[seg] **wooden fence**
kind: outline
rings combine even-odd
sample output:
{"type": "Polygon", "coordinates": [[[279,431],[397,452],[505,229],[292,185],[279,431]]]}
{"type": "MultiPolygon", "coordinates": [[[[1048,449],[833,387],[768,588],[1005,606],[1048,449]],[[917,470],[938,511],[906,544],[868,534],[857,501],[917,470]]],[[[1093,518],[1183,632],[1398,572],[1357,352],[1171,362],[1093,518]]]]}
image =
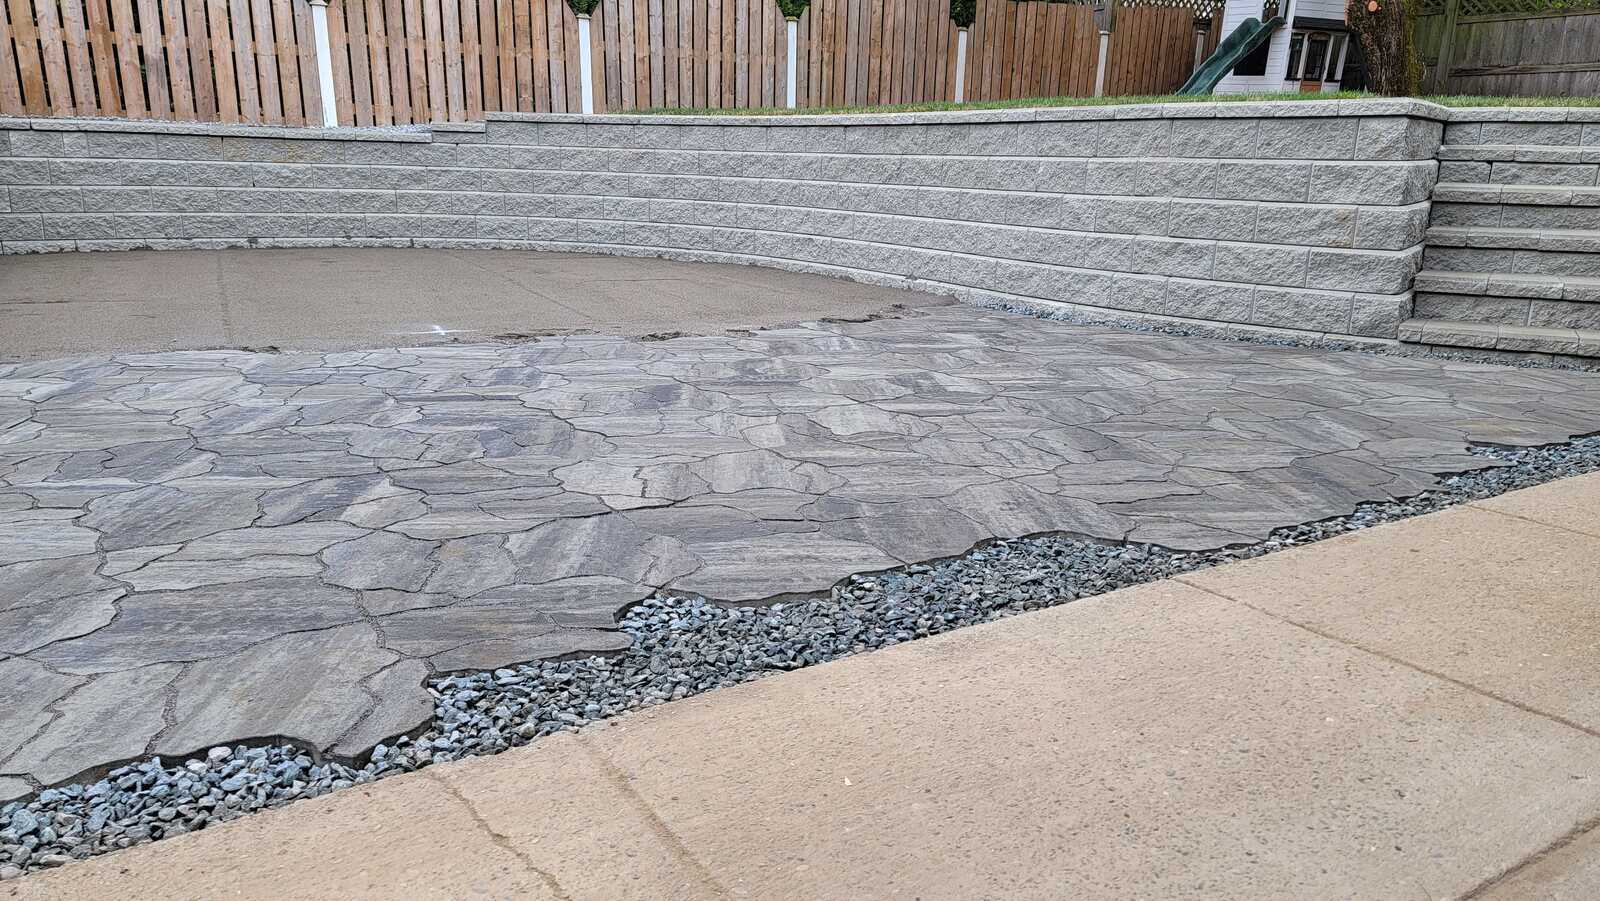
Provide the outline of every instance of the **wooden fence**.
{"type": "Polygon", "coordinates": [[[1430,0],[1420,7],[1414,23],[1417,46],[1424,63],[1423,89],[1426,93],[1510,96],[1558,96],[1591,97],[1600,95],[1600,0],[1430,0]]]}
{"type": "MultiPolygon", "coordinates": [[[[320,123],[321,95],[308,0],[0,0],[0,114],[112,116],[295,125],[320,123]]],[[[581,105],[577,18],[564,0],[329,0],[328,13],[335,104],[341,124],[377,125],[480,120],[486,111],[577,111],[581,105]]],[[[785,22],[775,0],[600,0],[590,26],[595,111],[674,107],[754,108],[784,105],[788,84],[785,22]]],[[[815,0],[797,22],[796,105],[820,107],[954,99],[958,31],[949,16],[949,0],[815,0]]],[[[978,100],[1093,93],[1100,46],[1093,8],[1080,2],[980,0],[969,36],[965,98],[978,100]]],[[[1156,94],[1176,89],[1194,67],[1196,24],[1205,15],[1220,21],[1220,0],[1137,0],[1142,4],[1116,10],[1107,61],[1105,94],[1156,94]]],[[[1219,37],[1212,27],[1201,49],[1208,53],[1219,37]]]]}

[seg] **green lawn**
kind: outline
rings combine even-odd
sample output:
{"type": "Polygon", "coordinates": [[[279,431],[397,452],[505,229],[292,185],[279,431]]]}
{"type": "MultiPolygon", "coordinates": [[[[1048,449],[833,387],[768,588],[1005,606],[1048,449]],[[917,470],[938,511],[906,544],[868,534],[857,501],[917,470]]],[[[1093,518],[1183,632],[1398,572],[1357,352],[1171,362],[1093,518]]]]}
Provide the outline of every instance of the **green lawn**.
{"type": "MultiPolygon", "coordinates": [[[[1356,92],[1315,93],[1286,92],[1195,96],[1043,97],[958,103],[947,101],[852,107],[801,108],[707,109],[681,107],[640,110],[642,115],[773,115],[918,112],[928,111],[1119,105],[1123,104],[1268,101],[1287,102],[1336,99],[1375,99],[1376,95],[1356,92]]],[[[1600,97],[1521,97],[1429,96],[1418,98],[1453,107],[1490,106],[1600,106],[1600,97]]]]}

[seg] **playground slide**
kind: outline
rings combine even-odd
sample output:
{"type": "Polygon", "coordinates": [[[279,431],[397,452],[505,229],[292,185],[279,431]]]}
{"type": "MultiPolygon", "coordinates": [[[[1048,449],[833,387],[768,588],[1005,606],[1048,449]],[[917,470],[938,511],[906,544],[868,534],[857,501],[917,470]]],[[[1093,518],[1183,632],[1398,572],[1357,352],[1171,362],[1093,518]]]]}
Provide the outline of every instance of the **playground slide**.
{"type": "Polygon", "coordinates": [[[1211,93],[1223,77],[1247,55],[1270,37],[1273,32],[1285,22],[1281,16],[1275,16],[1264,23],[1253,17],[1242,22],[1195,71],[1176,93],[1180,95],[1206,95],[1211,93]]]}

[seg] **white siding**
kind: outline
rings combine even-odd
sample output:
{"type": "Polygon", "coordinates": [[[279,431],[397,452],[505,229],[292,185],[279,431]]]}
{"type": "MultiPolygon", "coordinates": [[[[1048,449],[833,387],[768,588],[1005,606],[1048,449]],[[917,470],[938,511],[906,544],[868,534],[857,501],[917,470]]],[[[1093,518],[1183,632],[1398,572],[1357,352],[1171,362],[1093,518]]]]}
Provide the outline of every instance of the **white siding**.
{"type": "MultiPolygon", "coordinates": [[[[1269,51],[1265,74],[1261,76],[1237,76],[1230,73],[1223,78],[1216,88],[1216,93],[1278,92],[1299,89],[1299,83],[1284,81],[1291,27],[1294,14],[1307,17],[1344,20],[1344,8],[1341,0],[1279,0],[1287,24],[1275,31],[1269,40],[1269,51]]],[[[1225,40],[1239,24],[1247,18],[1261,16],[1261,0],[1228,0],[1224,12],[1221,39],[1225,40]]],[[[1325,92],[1338,90],[1338,83],[1330,82],[1324,85],[1325,92]]]]}

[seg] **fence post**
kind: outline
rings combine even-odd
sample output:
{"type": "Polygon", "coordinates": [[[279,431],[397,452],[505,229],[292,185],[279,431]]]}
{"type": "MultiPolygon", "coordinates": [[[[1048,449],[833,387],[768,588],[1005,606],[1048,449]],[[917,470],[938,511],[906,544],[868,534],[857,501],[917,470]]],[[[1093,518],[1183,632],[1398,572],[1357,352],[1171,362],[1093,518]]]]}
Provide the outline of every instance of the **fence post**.
{"type": "Polygon", "coordinates": [[[1191,72],[1198,70],[1205,59],[1204,49],[1212,22],[1212,19],[1203,19],[1198,17],[1194,19],[1195,32],[1193,65],[1191,72]]]}
{"type": "Polygon", "coordinates": [[[786,20],[787,53],[786,64],[786,107],[792,109],[797,107],[797,63],[798,41],[798,18],[790,15],[786,20]]]}
{"type": "Polygon", "coordinates": [[[1098,29],[1097,58],[1094,97],[1104,96],[1105,84],[1109,51],[1109,42],[1114,23],[1117,0],[1097,0],[1095,7],[1095,19],[1098,29]]]}
{"type": "Polygon", "coordinates": [[[957,33],[957,54],[955,74],[955,87],[954,102],[959,103],[965,102],[965,86],[966,62],[968,43],[968,31],[967,27],[960,27],[957,33]]]}
{"type": "Polygon", "coordinates": [[[590,39],[591,16],[587,14],[577,14],[581,94],[581,112],[587,115],[594,114],[592,62],[592,51],[590,39]]]}
{"type": "Polygon", "coordinates": [[[332,128],[338,126],[338,120],[333,71],[331,45],[327,20],[327,0],[309,0],[311,6],[322,110],[322,123],[324,127],[332,128]]]}

